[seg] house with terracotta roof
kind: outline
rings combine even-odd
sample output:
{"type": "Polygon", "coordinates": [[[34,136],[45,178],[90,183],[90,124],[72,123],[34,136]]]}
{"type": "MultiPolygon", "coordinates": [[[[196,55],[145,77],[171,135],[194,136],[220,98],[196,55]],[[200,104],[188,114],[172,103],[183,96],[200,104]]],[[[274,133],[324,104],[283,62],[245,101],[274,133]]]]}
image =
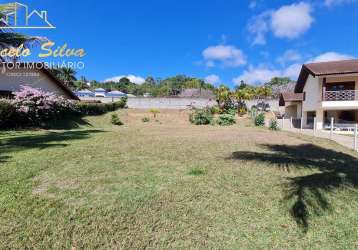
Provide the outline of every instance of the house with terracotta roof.
{"type": "Polygon", "coordinates": [[[345,60],[343,61],[324,62],[314,63],[309,63],[303,65],[297,82],[294,91],[289,93],[282,93],[280,97],[280,106],[285,108],[285,117],[302,118],[304,127],[312,127],[314,119],[316,117],[316,129],[322,129],[330,122],[331,118],[335,118],[335,122],[349,124],[358,123],[358,60],[345,60]]]}
{"type": "Polygon", "coordinates": [[[11,97],[13,92],[19,91],[24,84],[31,87],[40,89],[44,91],[51,92],[69,99],[80,100],[75,94],[74,92],[52,74],[48,68],[47,69],[43,63],[0,63],[0,97],[11,97]]]}

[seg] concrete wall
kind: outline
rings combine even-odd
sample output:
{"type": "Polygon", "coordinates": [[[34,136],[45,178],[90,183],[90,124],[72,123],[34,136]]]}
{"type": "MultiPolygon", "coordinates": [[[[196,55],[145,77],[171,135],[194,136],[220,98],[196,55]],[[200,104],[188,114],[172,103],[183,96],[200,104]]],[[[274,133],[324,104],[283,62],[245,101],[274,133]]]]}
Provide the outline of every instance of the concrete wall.
{"type": "MultiPolygon", "coordinates": [[[[199,108],[216,105],[216,101],[212,99],[198,98],[151,98],[138,97],[134,98],[128,98],[128,108],[146,109],[150,108],[169,109],[185,109],[189,107],[189,105],[199,108]]],[[[266,103],[269,103],[272,111],[279,111],[279,105],[278,100],[265,100],[266,103]]],[[[85,97],[81,98],[83,100],[99,100],[103,102],[111,102],[112,98],[85,97]]],[[[258,103],[258,100],[252,100],[246,102],[249,109],[250,107],[258,103]]],[[[118,98],[113,100],[115,101],[119,99],[118,98]]]]}
{"type": "Polygon", "coordinates": [[[16,69],[8,70],[7,68],[6,72],[0,72],[0,90],[9,91],[16,91],[20,90],[20,85],[27,85],[35,88],[39,88],[45,91],[51,92],[55,93],[59,95],[63,95],[67,96],[67,94],[60,88],[45,74],[41,70],[31,69],[16,69]]]}

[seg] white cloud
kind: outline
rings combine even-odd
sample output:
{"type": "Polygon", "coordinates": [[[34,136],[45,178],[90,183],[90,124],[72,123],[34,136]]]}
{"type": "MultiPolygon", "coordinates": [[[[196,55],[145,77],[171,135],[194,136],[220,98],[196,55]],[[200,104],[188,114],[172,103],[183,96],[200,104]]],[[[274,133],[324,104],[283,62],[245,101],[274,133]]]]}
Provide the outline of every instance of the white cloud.
{"type": "Polygon", "coordinates": [[[209,83],[214,85],[219,84],[221,80],[220,77],[214,74],[210,75],[209,75],[204,79],[206,83],[209,83]]]}
{"type": "Polygon", "coordinates": [[[311,14],[311,6],[307,3],[300,2],[300,3],[281,7],[277,11],[273,12],[271,19],[271,27],[273,31],[274,35],[280,38],[290,38],[290,39],[298,37],[304,33],[310,28],[312,23],[314,20],[311,14]]]}
{"type": "Polygon", "coordinates": [[[248,27],[250,33],[254,34],[255,37],[253,43],[254,44],[262,45],[266,43],[266,33],[270,31],[278,38],[285,38],[292,39],[297,38],[306,32],[311,26],[314,20],[311,15],[312,9],[310,4],[302,2],[299,3],[288,5],[283,6],[276,10],[270,11],[266,11],[250,20],[248,27]]]}
{"type": "Polygon", "coordinates": [[[357,2],[357,0],[325,0],[324,3],[325,6],[330,7],[337,5],[343,4],[347,4],[357,2]]]}
{"type": "Polygon", "coordinates": [[[249,69],[244,71],[243,74],[238,77],[234,78],[232,81],[236,84],[240,84],[241,80],[245,81],[246,83],[253,84],[260,84],[268,82],[273,78],[276,77],[288,77],[291,79],[297,79],[301,69],[302,64],[292,64],[286,68],[280,69],[271,69],[267,67],[263,67],[261,66],[254,68],[256,67],[249,67],[249,69]]]}
{"type": "Polygon", "coordinates": [[[205,62],[208,67],[213,67],[218,62],[222,64],[223,66],[232,67],[236,67],[241,66],[246,64],[246,57],[242,51],[234,46],[226,45],[219,45],[215,46],[211,46],[207,48],[202,52],[205,62]]]}
{"type": "MultiPolygon", "coordinates": [[[[264,83],[270,81],[274,77],[288,77],[293,80],[297,79],[299,74],[302,67],[302,63],[295,63],[290,65],[286,67],[280,68],[270,68],[266,66],[262,66],[254,67],[250,66],[249,69],[244,71],[241,75],[237,77],[232,80],[235,84],[240,84],[241,79],[242,80],[250,84],[259,84],[264,83]]],[[[342,60],[347,60],[355,58],[350,55],[346,54],[342,54],[335,52],[326,52],[308,60],[307,63],[318,62],[322,62],[342,60]]],[[[290,59],[300,60],[295,55],[290,59]]]]}
{"type": "Polygon", "coordinates": [[[254,34],[255,38],[254,37],[253,45],[262,45],[266,44],[266,34],[269,30],[270,29],[268,21],[271,15],[271,11],[267,11],[251,19],[248,26],[248,29],[250,33],[254,34]]]}
{"type": "Polygon", "coordinates": [[[284,66],[286,63],[299,61],[303,58],[302,57],[297,51],[293,50],[286,50],[282,56],[278,57],[277,61],[284,66]]]}
{"type": "Polygon", "coordinates": [[[146,80],[142,77],[129,74],[130,75],[121,75],[112,77],[104,80],[104,82],[111,82],[109,81],[117,82],[121,79],[125,77],[129,79],[132,83],[139,84],[143,84],[145,81],[146,80]]]}
{"type": "Polygon", "coordinates": [[[324,62],[333,61],[346,60],[353,59],[354,57],[350,55],[346,54],[342,54],[335,52],[326,52],[311,59],[307,62],[324,62]]]}
{"type": "Polygon", "coordinates": [[[297,79],[302,67],[302,64],[301,64],[295,63],[297,64],[293,64],[282,70],[281,76],[284,77],[289,77],[291,79],[295,80],[297,79]]]}
{"type": "Polygon", "coordinates": [[[250,67],[249,69],[244,71],[242,75],[233,79],[233,83],[238,84],[236,85],[240,84],[241,80],[245,81],[246,83],[253,84],[264,83],[270,81],[273,77],[280,76],[281,76],[281,71],[277,70],[271,70],[267,68],[262,68],[260,67],[256,68],[250,67]]]}

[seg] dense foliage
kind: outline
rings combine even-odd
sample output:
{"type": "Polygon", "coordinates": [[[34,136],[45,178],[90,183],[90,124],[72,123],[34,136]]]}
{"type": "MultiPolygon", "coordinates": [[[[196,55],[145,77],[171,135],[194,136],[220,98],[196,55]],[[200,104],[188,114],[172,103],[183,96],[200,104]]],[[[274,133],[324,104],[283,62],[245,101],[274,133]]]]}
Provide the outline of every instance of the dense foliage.
{"type": "Polygon", "coordinates": [[[7,102],[16,110],[12,114],[11,118],[12,122],[18,126],[24,125],[27,126],[40,126],[49,121],[57,120],[65,116],[73,114],[77,112],[76,103],[57,95],[27,86],[22,86],[19,92],[14,92],[14,99],[7,102]]]}
{"type": "Polygon", "coordinates": [[[93,90],[97,88],[103,88],[109,91],[114,90],[118,90],[125,93],[136,95],[143,95],[148,92],[150,95],[155,97],[168,96],[175,96],[179,94],[183,89],[192,88],[210,89],[213,90],[214,86],[210,84],[206,83],[202,80],[197,78],[190,77],[183,75],[179,75],[163,79],[158,78],[156,79],[150,76],[145,79],[144,83],[140,84],[136,84],[132,82],[126,77],[121,78],[119,81],[99,82],[91,82],[90,88],[93,90]]]}
{"type": "Polygon", "coordinates": [[[16,123],[16,121],[14,119],[16,111],[16,109],[12,102],[10,100],[4,99],[0,99],[0,128],[13,127],[16,123]]]}
{"type": "Polygon", "coordinates": [[[123,125],[123,123],[120,119],[118,115],[118,114],[115,113],[111,115],[111,122],[113,125],[117,125],[118,126],[123,125]]]}
{"type": "Polygon", "coordinates": [[[263,113],[259,113],[255,118],[255,125],[258,126],[264,126],[265,124],[265,114],[263,113]]]}
{"type": "Polygon", "coordinates": [[[242,115],[246,114],[248,110],[246,103],[247,100],[256,99],[264,99],[269,97],[272,95],[272,91],[270,87],[266,86],[259,86],[257,87],[248,85],[243,82],[236,88],[235,92],[230,90],[230,89],[223,85],[215,90],[216,100],[221,111],[221,113],[228,113],[229,110],[236,109],[238,114],[242,115]]]}
{"type": "Polygon", "coordinates": [[[118,109],[125,108],[126,106],[127,98],[121,98],[121,100],[116,102],[106,103],[90,103],[82,102],[78,103],[78,108],[79,112],[83,115],[100,115],[105,113],[114,111],[118,109]]]}
{"type": "Polygon", "coordinates": [[[277,119],[273,118],[270,120],[269,127],[270,130],[275,130],[273,131],[279,130],[279,127],[277,119]]]}
{"type": "Polygon", "coordinates": [[[221,126],[227,126],[232,125],[236,123],[235,116],[231,114],[223,114],[219,115],[219,116],[217,120],[217,124],[221,126]]]}
{"type": "Polygon", "coordinates": [[[213,116],[209,109],[196,109],[190,114],[189,119],[190,122],[196,125],[204,125],[211,124],[213,120],[213,116]]]}
{"type": "Polygon", "coordinates": [[[123,98],[118,102],[102,104],[103,103],[83,103],[66,99],[66,98],[28,86],[22,86],[20,91],[14,93],[14,99],[11,100],[7,99],[0,99],[0,128],[34,127],[41,127],[46,126],[49,122],[53,122],[57,120],[67,119],[74,115],[78,116],[87,115],[97,115],[116,110],[125,107],[127,99],[123,98]]]}

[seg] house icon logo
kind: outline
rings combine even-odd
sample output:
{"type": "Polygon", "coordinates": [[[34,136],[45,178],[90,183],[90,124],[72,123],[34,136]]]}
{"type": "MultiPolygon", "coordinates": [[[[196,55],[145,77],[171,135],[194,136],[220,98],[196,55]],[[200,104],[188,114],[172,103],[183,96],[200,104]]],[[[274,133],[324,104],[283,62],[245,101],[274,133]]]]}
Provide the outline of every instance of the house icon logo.
{"type": "Polygon", "coordinates": [[[29,11],[29,7],[27,5],[16,2],[13,3],[3,4],[0,5],[0,12],[2,12],[2,15],[0,19],[1,24],[1,29],[54,29],[55,27],[48,20],[47,11],[41,11],[35,10],[29,11]]]}

